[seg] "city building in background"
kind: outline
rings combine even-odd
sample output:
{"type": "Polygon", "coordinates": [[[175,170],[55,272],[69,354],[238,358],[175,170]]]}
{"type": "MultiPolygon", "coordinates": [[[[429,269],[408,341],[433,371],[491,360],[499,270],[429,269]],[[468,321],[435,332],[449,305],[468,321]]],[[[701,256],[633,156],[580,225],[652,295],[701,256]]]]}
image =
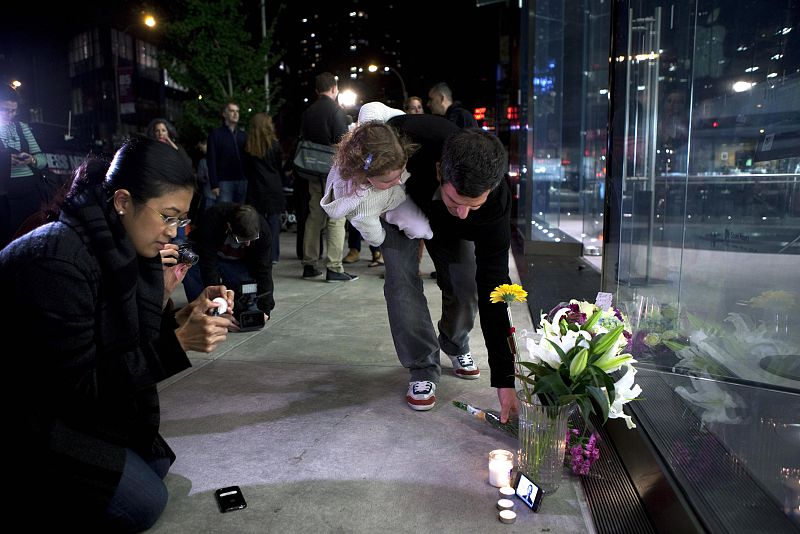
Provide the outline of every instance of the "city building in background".
{"type": "MultiPolygon", "coordinates": [[[[123,138],[132,133],[141,132],[153,118],[162,117],[174,122],[180,118],[181,103],[189,97],[188,92],[173,81],[168,73],[159,63],[157,46],[144,38],[146,30],[138,27],[134,33],[132,25],[122,29],[111,27],[97,27],[88,29],[70,37],[68,44],[68,71],[71,85],[70,98],[72,117],[72,127],[78,137],[110,142],[116,147],[123,138]]],[[[136,26],[143,25],[137,21],[136,26]]]]}

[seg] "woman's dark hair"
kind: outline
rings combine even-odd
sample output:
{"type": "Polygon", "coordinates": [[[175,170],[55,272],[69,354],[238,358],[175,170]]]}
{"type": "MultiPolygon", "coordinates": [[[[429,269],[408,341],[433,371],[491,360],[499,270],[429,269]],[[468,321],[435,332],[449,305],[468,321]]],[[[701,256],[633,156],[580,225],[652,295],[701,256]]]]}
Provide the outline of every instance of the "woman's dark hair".
{"type": "Polygon", "coordinates": [[[105,165],[101,160],[90,160],[78,169],[71,188],[65,200],[69,204],[74,203],[81,194],[98,185],[102,184],[105,196],[110,197],[115,190],[124,189],[129,191],[134,201],[140,204],[178,189],[190,188],[195,189],[196,185],[191,167],[180,153],[167,144],[144,137],[137,137],[126,141],[116,153],[110,165],[105,165]]]}
{"type": "Polygon", "coordinates": [[[162,118],[156,118],[151,120],[147,128],[146,133],[147,137],[152,139],[156,139],[155,131],[155,127],[159,124],[164,124],[170,138],[173,142],[177,142],[177,130],[173,124],[166,119],[162,118]]]}

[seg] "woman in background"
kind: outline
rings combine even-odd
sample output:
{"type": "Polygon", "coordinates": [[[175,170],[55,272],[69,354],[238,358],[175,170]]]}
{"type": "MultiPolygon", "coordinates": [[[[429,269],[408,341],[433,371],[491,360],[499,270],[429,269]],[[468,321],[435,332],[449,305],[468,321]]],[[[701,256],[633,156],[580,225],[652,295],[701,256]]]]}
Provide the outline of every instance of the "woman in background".
{"type": "Polygon", "coordinates": [[[245,152],[244,170],[248,182],[246,202],[257,210],[267,221],[271,231],[272,245],[271,260],[273,264],[278,262],[280,257],[280,243],[281,215],[285,210],[286,202],[283,190],[284,177],[283,168],[283,155],[271,117],[265,113],[257,113],[249,120],[245,152]]]}

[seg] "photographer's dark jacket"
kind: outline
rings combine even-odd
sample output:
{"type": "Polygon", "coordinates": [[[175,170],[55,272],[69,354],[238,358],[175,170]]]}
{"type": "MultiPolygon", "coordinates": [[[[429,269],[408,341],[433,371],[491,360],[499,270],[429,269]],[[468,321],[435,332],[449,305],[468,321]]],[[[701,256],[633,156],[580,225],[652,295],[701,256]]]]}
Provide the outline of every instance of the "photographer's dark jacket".
{"type": "MultiPolygon", "coordinates": [[[[220,203],[206,210],[200,222],[189,234],[189,239],[195,252],[199,255],[200,260],[196,267],[200,268],[201,275],[204,287],[220,284],[219,261],[218,252],[223,248],[227,235],[227,222],[230,212],[237,205],[229,203],[220,203]]],[[[257,283],[257,307],[266,314],[271,315],[271,310],[275,307],[271,257],[271,233],[268,225],[263,216],[259,215],[260,229],[260,237],[243,248],[243,259],[253,280],[257,283]]]]}
{"type": "Polygon", "coordinates": [[[459,127],[454,123],[440,116],[426,114],[422,115],[400,115],[387,122],[420,146],[407,162],[407,169],[411,176],[406,183],[406,193],[429,218],[433,234],[430,247],[460,239],[474,242],[479,313],[483,335],[487,349],[492,387],[514,387],[514,360],[508,344],[509,321],[505,305],[490,303],[490,294],[498,285],[511,283],[509,275],[509,254],[511,239],[511,192],[504,180],[489,195],[485,203],[462,220],[450,214],[441,199],[435,196],[440,187],[436,172],[436,164],[440,159],[445,139],[459,131],[459,127]]]}
{"type": "Polygon", "coordinates": [[[160,258],[139,258],[114,210],[99,189],[83,194],[80,207],[65,206],[59,221],[43,226],[18,239],[0,252],[0,291],[6,303],[0,312],[0,322],[26,349],[21,352],[7,352],[4,390],[7,410],[3,418],[12,451],[5,454],[8,487],[38,510],[35,517],[25,515],[25,522],[45,520],[49,513],[68,526],[70,520],[59,513],[97,515],[103,513],[119,482],[128,447],[145,458],[164,457],[174,460],[173,452],[159,434],[160,412],[156,383],[191,366],[173,331],[177,328],[173,313],[162,313],[164,285],[160,258]]]}

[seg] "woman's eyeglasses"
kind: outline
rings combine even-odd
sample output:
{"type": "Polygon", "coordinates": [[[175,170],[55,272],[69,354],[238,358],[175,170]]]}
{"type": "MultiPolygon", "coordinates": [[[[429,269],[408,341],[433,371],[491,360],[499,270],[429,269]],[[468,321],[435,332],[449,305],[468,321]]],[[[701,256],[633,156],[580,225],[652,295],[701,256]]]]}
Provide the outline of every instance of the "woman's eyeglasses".
{"type": "Polygon", "coordinates": [[[186,227],[192,220],[188,218],[182,219],[178,217],[170,216],[166,216],[146,204],[142,204],[146,207],[152,211],[160,216],[164,225],[171,228],[179,228],[186,227]]]}

